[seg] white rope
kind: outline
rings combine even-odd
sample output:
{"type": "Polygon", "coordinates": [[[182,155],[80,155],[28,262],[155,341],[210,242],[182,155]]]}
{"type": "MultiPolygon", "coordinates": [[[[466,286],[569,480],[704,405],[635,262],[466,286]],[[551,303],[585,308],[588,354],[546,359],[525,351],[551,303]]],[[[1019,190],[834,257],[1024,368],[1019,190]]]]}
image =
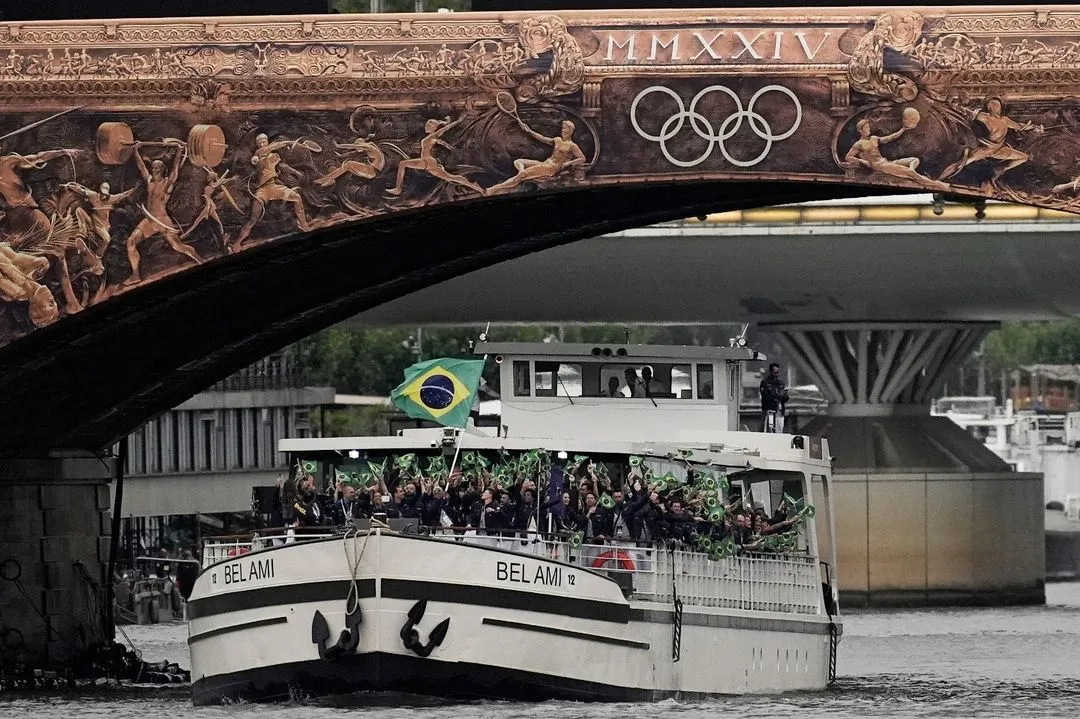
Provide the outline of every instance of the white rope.
{"type": "Polygon", "coordinates": [[[363,540],[354,562],[350,556],[349,547],[351,543],[355,551],[356,540],[361,534],[362,530],[350,529],[344,534],[343,543],[346,559],[350,569],[351,580],[346,602],[346,615],[351,614],[359,608],[360,597],[357,577],[359,566],[363,557],[371,530],[363,531],[363,540]]]}

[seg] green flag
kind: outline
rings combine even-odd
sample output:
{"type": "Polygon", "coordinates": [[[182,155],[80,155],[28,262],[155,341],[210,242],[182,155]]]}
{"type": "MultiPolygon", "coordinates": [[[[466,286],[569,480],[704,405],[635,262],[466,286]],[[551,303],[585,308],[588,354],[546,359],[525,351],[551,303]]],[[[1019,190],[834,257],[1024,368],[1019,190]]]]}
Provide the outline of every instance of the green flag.
{"type": "Polygon", "coordinates": [[[450,359],[442,358],[414,364],[404,370],[405,381],[390,394],[392,403],[412,418],[434,421],[444,426],[465,427],[478,388],[485,362],[481,359],[471,360],[450,359]]]}

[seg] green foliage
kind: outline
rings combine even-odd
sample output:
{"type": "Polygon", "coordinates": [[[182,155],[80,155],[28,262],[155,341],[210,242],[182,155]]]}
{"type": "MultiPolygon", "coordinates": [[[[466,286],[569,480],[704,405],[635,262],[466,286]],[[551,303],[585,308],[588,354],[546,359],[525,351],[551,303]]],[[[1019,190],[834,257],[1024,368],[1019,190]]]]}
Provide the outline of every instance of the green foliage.
{"type": "MultiPolygon", "coordinates": [[[[310,384],[335,387],[339,393],[385,396],[403,380],[403,369],[418,360],[409,347],[409,330],[397,328],[374,328],[368,329],[332,328],[303,340],[294,346],[301,369],[310,384]]],[[[443,356],[462,356],[465,340],[477,332],[429,330],[423,333],[424,353],[427,358],[443,356]]]]}
{"type": "Polygon", "coordinates": [[[317,436],[332,437],[377,436],[385,436],[389,430],[386,415],[390,408],[379,406],[360,406],[326,410],[312,413],[313,423],[317,436]]]}
{"type": "Polygon", "coordinates": [[[1007,323],[987,337],[984,348],[986,363],[994,370],[1011,370],[1027,364],[1080,364],[1080,321],[1071,320],[1065,322],[1043,323],[1007,323]]]}

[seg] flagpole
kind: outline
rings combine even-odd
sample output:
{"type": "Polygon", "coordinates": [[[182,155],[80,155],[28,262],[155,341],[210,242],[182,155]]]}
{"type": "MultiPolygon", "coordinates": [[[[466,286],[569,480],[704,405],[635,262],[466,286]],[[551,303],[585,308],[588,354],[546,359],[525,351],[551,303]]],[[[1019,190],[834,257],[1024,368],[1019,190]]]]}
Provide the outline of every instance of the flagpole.
{"type": "Polygon", "coordinates": [[[462,444],[462,439],[465,433],[463,427],[459,432],[454,456],[448,474],[448,483],[453,474],[461,452],[462,444]]]}
{"type": "MultiPolygon", "coordinates": [[[[535,512],[535,519],[537,531],[539,534],[542,530],[540,523],[541,514],[540,509],[540,493],[541,483],[543,480],[542,473],[538,472],[537,476],[536,487],[534,492],[535,512]]],[[[534,536],[532,539],[532,544],[536,544],[540,539],[534,536]]],[[[545,485],[545,496],[547,487],[545,485]]],[[[550,477],[550,467],[549,469],[549,479],[550,477]]]]}
{"type": "MultiPolygon", "coordinates": [[[[464,427],[459,430],[454,456],[448,474],[448,482],[453,473],[459,458],[465,433],[464,427]]],[[[486,341],[488,331],[490,330],[490,321],[484,331],[483,338],[486,341]]],[[[481,377],[474,392],[479,393],[480,382],[483,381],[481,372],[481,377]]],[[[488,354],[483,355],[483,362],[486,369],[488,354]]],[[[468,421],[466,418],[466,428],[468,421]]]]}

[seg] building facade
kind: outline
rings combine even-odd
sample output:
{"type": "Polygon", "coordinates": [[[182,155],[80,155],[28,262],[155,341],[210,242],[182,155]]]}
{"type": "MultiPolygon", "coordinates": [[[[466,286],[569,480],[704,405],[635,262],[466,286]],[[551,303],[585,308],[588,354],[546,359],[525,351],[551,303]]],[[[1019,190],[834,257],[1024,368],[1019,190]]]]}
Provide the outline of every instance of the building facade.
{"type": "Polygon", "coordinates": [[[279,352],[257,362],[142,426],[128,437],[121,514],[124,520],[125,555],[132,556],[164,545],[170,548],[196,546],[203,527],[219,532],[231,526],[230,515],[251,515],[254,488],[273,486],[286,469],[284,456],[277,452],[277,443],[282,437],[317,437],[320,425],[318,413],[335,402],[334,388],[305,386],[304,377],[292,366],[288,352],[279,352]]]}

